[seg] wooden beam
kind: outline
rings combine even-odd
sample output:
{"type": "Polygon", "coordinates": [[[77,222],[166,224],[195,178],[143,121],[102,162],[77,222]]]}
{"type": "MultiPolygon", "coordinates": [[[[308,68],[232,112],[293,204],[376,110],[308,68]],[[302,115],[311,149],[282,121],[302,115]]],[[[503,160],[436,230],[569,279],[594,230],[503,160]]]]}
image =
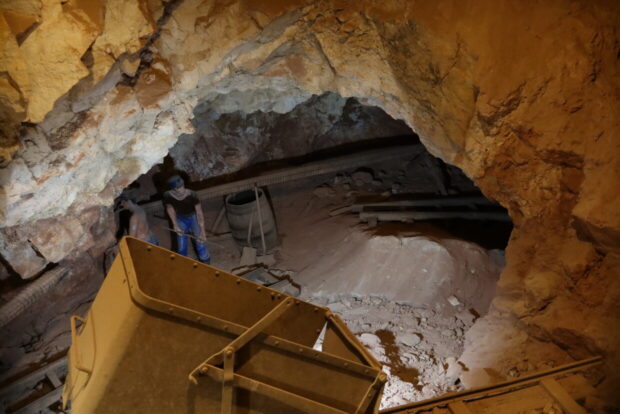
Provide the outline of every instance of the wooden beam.
{"type": "Polygon", "coordinates": [[[53,370],[49,370],[46,374],[46,376],[53,386],[53,388],[57,388],[63,385],[62,384],[62,383],[56,374],[53,370]]]}
{"type": "Polygon", "coordinates": [[[456,401],[485,398],[500,393],[509,392],[514,389],[518,389],[529,386],[535,386],[539,385],[543,378],[561,375],[565,375],[584,370],[602,362],[602,357],[598,356],[552,368],[548,370],[532,374],[496,384],[474,388],[453,394],[449,394],[426,400],[381,410],[381,414],[397,414],[405,413],[409,411],[416,411],[428,410],[439,405],[443,406],[456,401]]]}
{"type": "Polygon", "coordinates": [[[472,414],[470,410],[467,407],[462,401],[458,401],[453,403],[448,404],[449,411],[453,414],[472,414]]]}
{"type": "Polygon", "coordinates": [[[58,387],[60,388],[55,389],[18,410],[12,414],[30,414],[42,411],[46,412],[46,408],[53,404],[61,399],[62,395],[63,387],[58,387]]]}
{"type": "Polygon", "coordinates": [[[425,211],[392,211],[386,212],[374,211],[372,212],[363,212],[359,213],[360,221],[369,222],[372,220],[385,221],[410,222],[437,219],[456,219],[454,218],[473,220],[490,220],[511,222],[510,216],[503,212],[457,211],[435,211],[431,212],[425,211]]]}
{"type": "Polygon", "coordinates": [[[437,207],[448,206],[465,206],[469,207],[473,205],[492,205],[493,202],[481,196],[469,196],[467,197],[450,197],[434,198],[414,200],[397,200],[369,203],[364,203],[354,204],[348,208],[350,211],[358,213],[364,211],[369,208],[386,209],[404,207],[412,207],[433,206],[437,207]]]}
{"type": "Polygon", "coordinates": [[[39,381],[45,377],[47,372],[62,369],[66,369],[67,361],[66,354],[60,358],[50,362],[31,372],[25,374],[16,378],[11,378],[6,387],[0,389],[0,399],[4,398],[4,397],[15,393],[22,388],[33,388],[39,381]]]}
{"type": "MultiPolygon", "coordinates": [[[[401,145],[380,149],[374,149],[352,154],[335,157],[329,159],[307,163],[300,166],[276,170],[257,176],[228,183],[217,185],[201,190],[196,191],[198,198],[202,200],[219,197],[229,194],[252,189],[256,184],[260,187],[284,183],[305,178],[329,174],[362,166],[376,164],[381,162],[404,158],[414,155],[419,147],[413,145],[401,145]]],[[[150,213],[162,209],[162,204],[161,200],[140,204],[143,209],[150,213]]]]}
{"type": "Polygon", "coordinates": [[[563,387],[553,378],[546,378],[541,380],[540,384],[562,407],[565,410],[570,414],[586,414],[585,409],[576,403],[563,387]]]}

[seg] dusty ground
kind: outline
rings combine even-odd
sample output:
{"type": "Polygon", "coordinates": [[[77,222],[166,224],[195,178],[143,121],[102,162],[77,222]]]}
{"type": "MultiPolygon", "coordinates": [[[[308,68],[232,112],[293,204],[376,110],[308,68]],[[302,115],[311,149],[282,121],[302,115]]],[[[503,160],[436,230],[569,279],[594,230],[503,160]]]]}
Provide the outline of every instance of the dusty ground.
{"type": "Polygon", "coordinates": [[[382,402],[384,408],[433,397],[460,388],[458,377],[464,367],[457,360],[463,350],[464,334],[479,314],[485,313],[488,308],[501,267],[501,252],[490,253],[476,245],[453,237],[429,225],[384,225],[372,230],[358,223],[356,215],[329,216],[329,211],[351,201],[357,194],[345,191],[341,186],[323,185],[310,192],[303,189],[284,188],[273,191],[274,206],[283,239],[277,266],[294,271],[294,279],[303,285],[302,296],[309,301],[327,306],[342,317],[349,327],[382,363],[389,377],[382,402]],[[460,303],[454,307],[446,300],[451,296],[457,297],[460,303]]]}

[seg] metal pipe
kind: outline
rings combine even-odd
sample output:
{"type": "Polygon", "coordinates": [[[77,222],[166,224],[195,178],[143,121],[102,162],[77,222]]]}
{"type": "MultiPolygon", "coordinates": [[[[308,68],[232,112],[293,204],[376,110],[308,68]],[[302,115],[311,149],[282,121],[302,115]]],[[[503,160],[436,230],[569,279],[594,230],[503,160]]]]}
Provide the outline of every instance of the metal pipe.
{"type": "Polygon", "coordinates": [[[16,318],[30,307],[49,291],[71,271],[63,267],[57,267],[52,270],[44,274],[40,277],[26,286],[10,301],[0,308],[0,329],[16,318]]]}

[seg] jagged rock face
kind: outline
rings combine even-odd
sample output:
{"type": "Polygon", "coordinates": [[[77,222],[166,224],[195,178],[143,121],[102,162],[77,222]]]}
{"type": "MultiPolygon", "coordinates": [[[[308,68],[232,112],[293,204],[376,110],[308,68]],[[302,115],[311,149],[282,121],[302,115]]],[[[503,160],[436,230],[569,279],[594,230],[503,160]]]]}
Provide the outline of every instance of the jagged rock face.
{"type": "Polygon", "coordinates": [[[261,162],[299,156],[344,144],[384,137],[391,137],[414,134],[404,122],[395,120],[379,108],[361,105],[354,98],[346,99],[332,93],[316,96],[296,106],[289,112],[285,114],[258,111],[250,114],[238,111],[221,114],[206,105],[199,105],[195,108],[193,122],[195,133],[182,135],[177,143],[170,151],[170,155],[174,160],[177,168],[188,173],[193,180],[200,180],[227,173],[261,162]]]}
{"type": "Polygon", "coordinates": [[[119,59],[119,68],[131,73],[132,62],[140,62],[137,58],[130,56],[143,47],[147,36],[156,28],[155,20],[161,15],[163,7],[160,1],[136,1],[114,0],[101,1],[75,0],[61,2],[53,0],[4,0],[0,6],[0,68],[3,74],[0,89],[0,122],[3,142],[0,162],[5,163],[10,160],[16,145],[15,126],[20,121],[35,123],[41,122],[57,100],[66,94],[79,83],[90,87],[105,77],[119,59]]]}
{"type": "MultiPolygon", "coordinates": [[[[10,245],[10,232],[32,231],[38,221],[100,205],[109,205],[118,191],[162,158],[182,134],[206,136],[190,121],[198,111],[225,114],[262,112],[287,113],[313,96],[333,91],[343,97],[356,97],[361,104],[379,106],[390,115],[407,123],[432,153],[462,168],[490,198],[496,199],[508,208],[516,226],[507,253],[507,262],[490,315],[476,323],[477,332],[502,332],[498,325],[524,333],[522,342],[498,342],[492,352],[482,351],[472,333],[465,362],[475,367],[495,366],[511,346],[526,350],[523,357],[536,357],[528,344],[543,340],[558,353],[567,352],[576,357],[595,352],[618,358],[620,285],[620,163],[619,84],[620,4],[614,1],[498,2],[406,2],[386,0],[382,2],[298,1],[283,2],[183,0],[170,3],[162,17],[159,30],[134,77],[122,81],[121,68],[132,75],[136,60],[124,62],[123,51],[135,52],[148,28],[148,13],[135,13],[138,1],[105,1],[103,22],[84,24],[94,29],[76,29],[77,21],[87,20],[78,0],[64,3],[63,8],[50,1],[41,1],[39,24],[20,45],[10,24],[0,21],[2,71],[2,122],[6,125],[24,120],[41,123],[25,126],[18,144],[11,140],[3,147],[14,159],[0,172],[3,188],[1,203],[5,245],[10,245]],[[79,37],[66,66],[53,66],[51,51],[33,56],[36,45],[52,41],[60,29],[79,37]],[[29,58],[38,63],[23,70],[29,58]]],[[[66,34],[55,51],[59,53],[70,40],[66,34]]],[[[27,243],[43,252],[34,237],[27,243]]],[[[7,129],[7,138],[17,134],[7,129]]]]}

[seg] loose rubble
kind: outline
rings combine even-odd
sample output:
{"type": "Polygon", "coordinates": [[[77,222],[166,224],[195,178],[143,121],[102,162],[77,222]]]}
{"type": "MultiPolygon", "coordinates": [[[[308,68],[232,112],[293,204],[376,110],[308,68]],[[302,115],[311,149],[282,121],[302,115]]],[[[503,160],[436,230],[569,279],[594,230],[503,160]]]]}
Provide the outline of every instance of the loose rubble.
{"type": "Polygon", "coordinates": [[[441,394],[462,389],[459,378],[464,366],[458,359],[463,349],[464,341],[464,333],[475,321],[476,316],[464,308],[455,316],[447,316],[429,309],[417,308],[405,303],[390,301],[378,296],[363,296],[343,294],[336,296],[311,295],[307,298],[313,302],[327,306],[342,318],[350,329],[369,350],[376,359],[384,365],[383,370],[389,375],[381,404],[382,409],[434,397],[441,394]]]}

